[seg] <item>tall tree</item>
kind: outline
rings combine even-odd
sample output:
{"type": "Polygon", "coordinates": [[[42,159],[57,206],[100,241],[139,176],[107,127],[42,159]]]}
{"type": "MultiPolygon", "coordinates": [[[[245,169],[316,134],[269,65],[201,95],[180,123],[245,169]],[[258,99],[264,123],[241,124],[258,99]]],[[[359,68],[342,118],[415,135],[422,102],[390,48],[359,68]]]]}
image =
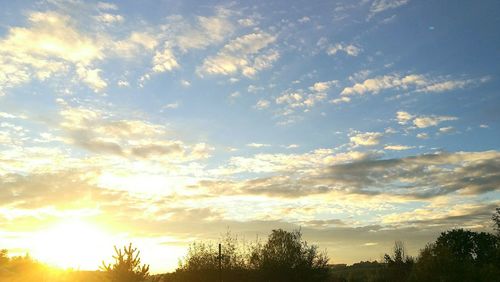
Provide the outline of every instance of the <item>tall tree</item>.
{"type": "Polygon", "coordinates": [[[115,255],[113,256],[114,262],[113,264],[107,264],[103,261],[101,268],[104,272],[105,271],[109,279],[113,282],[140,282],[144,281],[148,278],[149,274],[149,265],[141,265],[141,261],[139,256],[140,252],[136,248],[132,248],[131,242],[128,247],[124,245],[123,250],[116,247],[114,247],[115,255]]]}
{"type": "Polygon", "coordinates": [[[496,231],[499,238],[500,236],[500,208],[496,208],[496,212],[492,215],[492,219],[494,223],[494,228],[496,231]]]}

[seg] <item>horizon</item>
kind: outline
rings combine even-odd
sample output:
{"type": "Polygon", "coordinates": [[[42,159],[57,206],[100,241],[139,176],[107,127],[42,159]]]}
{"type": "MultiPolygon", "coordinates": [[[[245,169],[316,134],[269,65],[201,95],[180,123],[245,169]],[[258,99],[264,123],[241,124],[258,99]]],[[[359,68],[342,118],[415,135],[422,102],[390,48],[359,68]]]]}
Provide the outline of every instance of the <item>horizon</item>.
{"type": "Polygon", "coordinates": [[[305,240],[327,250],[331,264],[378,260],[390,250],[396,240],[403,240],[412,256],[442,232],[454,228],[491,232],[491,214],[500,203],[499,56],[500,47],[498,1],[446,1],[438,3],[410,0],[309,1],[210,1],[201,5],[194,1],[116,1],[45,0],[7,3],[0,13],[0,249],[8,249],[10,255],[31,254],[35,259],[64,268],[91,269],[112,258],[113,248],[132,242],[141,252],[142,262],[150,265],[152,273],[172,272],[193,241],[214,241],[228,230],[248,241],[265,237],[274,229],[301,229],[305,240]],[[70,249],[85,255],[76,259],[70,249]]]}

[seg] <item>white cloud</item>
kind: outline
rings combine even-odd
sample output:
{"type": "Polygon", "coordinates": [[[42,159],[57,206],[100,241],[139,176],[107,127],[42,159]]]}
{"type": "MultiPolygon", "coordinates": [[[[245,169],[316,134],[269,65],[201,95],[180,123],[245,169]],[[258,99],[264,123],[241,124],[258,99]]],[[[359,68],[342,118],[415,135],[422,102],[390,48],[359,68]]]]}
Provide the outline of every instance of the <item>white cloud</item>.
{"type": "Polygon", "coordinates": [[[257,25],[257,23],[255,19],[251,18],[247,18],[243,19],[239,19],[238,21],[238,25],[239,23],[240,25],[245,27],[249,27],[257,25]]]}
{"type": "Polygon", "coordinates": [[[185,80],[181,80],[181,85],[185,87],[187,87],[191,86],[191,83],[189,81],[185,80]]]}
{"type": "Polygon", "coordinates": [[[297,21],[300,23],[306,23],[310,21],[311,19],[307,16],[305,16],[301,18],[297,21]]]}
{"type": "Polygon", "coordinates": [[[249,85],[247,88],[247,91],[250,93],[256,93],[260,91],[264,90],[264,88],[260,86],[253,85],[249,85]]]}
{"type": "Polygon", "coordinates": [[[222,8],[218,8],[215,15],[211,17],[198,16],[195,25],[187,25],[182,17],[178,17],[169,24],[174,27],[178,26],[180,27],[179,34],[175,40],[177,46],[184,52],[185,52],[191,49],[203,49],[213,44],[222,42],[226,37],[232,34],[234,27],[228,18],[230,11],[222,8]]]}
{"type": "Polygon", "coordinates": [[[389,9],[393,9],[404,5],[408,3],[411,0],[375,0],[372,4],[370,8],[370,12],[372,16],[373,15],[384,11],[389,9]]]}
{"type": "Polygon", "coordinates": [[[163,106],[163,109],[177,109],[180,105],[180,103],[178,102],[173,102],[175,103],[165,104],[167,105],[163,106]]]}
{"type": "Polygon", "coordinates": [[[396,117],[398,121],[398,123],[403,125],[408,123],[413,117],[415,117],[407,112],[403,111],[399,111],[396,113],[396,117]]]}
{"type": "Polygon", "coordinates": [[[237,38],[231,41],[222,48],[216,55],[205,59],[201,67],[197,68],[200,75],[206,74],[233,75],[237,73],[241,73],[245,76],[250,77],[254,76],[259,71],[268,68],[279,58],[279,53],[275,50],[270,49],[263,53],[260,52],[276,40],[276,37],[264,32],[255,32],[237,38]]]}
{"type": "Polygon", "coordinates": [[[403,76],[398,74],[389,74],[391,75],[378,76],[373,78],[367,79],[360,83],[356,83],[350,87],[346,87],[341,91],[340,95],[343,96],[362,95],[367,94],[376,94],[383,90],[388,90],[393,89],[420,92],[437,92],[450,91],[459,88],[463,88],[472,84],[483,83],[488,80],[487,78],[460,80],[450,80],[445,77],[439,77],[434,79],[430,79],[423,75],[417,74],[412,74],[403,76]]]}
{"type": "Polygon", "coordinates": [[[101,91],[107,87],[107,83],[101,78],[99,74],[102,71],[99,69],[90,69],[82,65],[78,65],[76,70],[78,77],[96,92],[100,92],[101,91]]]}
{"type": "Polygon", "coordinates": [[[103,13],[95,17],[97,21],[107,24],[109,24],[120,23],[124,21],[124,17],[120,15],[111,14],[107,13],[103,13]]]}
{"type": "Polygon", "coordinates": [[[350,141],[356,146],[374,146],[379,144],[380,140],[383,136],[383,134],[378,132],[367,132],[363,133],[357,133],[353,136],[350,137],[350,141]]]}
{"type": "Polygon", "coordinates": [[[163,72],[170,71],[174,69],[179,67],[179,65],[171,49],[169,49],[167,45],[161,53],[157,51],[154,57],[153,58],[153,71],[156,72],[163,72]]]}
{"type": "Polygon", "coordinates": [[[34,77],[40,80],[44,80],[56,73],[65,73],[71,66],[80,71],[79,77],[84,79],[87,84],[94,87],[94,91],[106,86],[98,75],[98,70],[90,67],[92,63],[103,58],[102,46],[94,39],[83,34],[76,29],[72,20],[67,16],[52,12],[33,12],[28,15],[29,27],[13,27],[9,28],[6,36],[0,40],[0,93],[5,89],[29,82],[34,77]],[[87,74],[83,72],[82,68],[87,69],[87,74]]]}
{"type": "Polygon", "coordinates": [[[301,147],[297,144],[291,144],[287,146],[286,145],[286,149],[293,149],[301,147]]]}
{"type": "Polygon", "coordinates": [[[418,133],[416,136],[417,138],[422,139],[428,139],[429,137],[428,133],[418,133]]]}
{"type": "Polygon", "coordinates": [[[340,95],[346,95],[346,96],[358,94],[358,95],[362,95],[366,93],[377,93],[385,89],[397,88],[401,88],[405,89],[412,85],[421,85],[425,84],[425,78],[420,75],[408,75],[401,78],[399,75],[386,75],[384,76],[379,76],[374,78],[368,79],[361,83],[357,83],[350,87],[344,88],[340,95]]]}
{"type": "Polygon", "coordinates": [[[340,51],[345,52],[347,55],[352,56],[356,56],[360,53],[361,49],[360,48],[356,46],[351,44],[347,45],[342,45],[344,44],[337,43],[337,44],[329,46],[327,49],[327,54],[332,56],[336,54],[340,51]]]}
{"type": "Polygon", "coordinates": [[[330,89],[331,86],[335,86],[338,85],[338,81],[336,80],[330,80],[332,81],[317,82],[312,85],[314,86],[309,87],[310,90],[318,92],[324,92],[330,89]]]}
{"type": "Polygon", "coordinates": [[[440,82],[435,83],[428,85],[416,91],[420,92],[443,92],[452,90],[457,89],[462,89],[471,84],[475,83],[476,81],[472,79],[467,79],[469,80],[455,80],[440,82]]]}
{"type": "Polygon", "coordinates": [[[455,131],[455,128],[451,126],[447,126],[449,127],[445,127],[439,128],[439,132],[444,133],[446,134],[451,133],[455,131]]]}
{"type": "Polygon", "coordinates": [[[414,148],[413,146],[397,145],[388,145],[384,147],[384,149],[389,150],[399,151],[406,150],[414,148]]]}
{"type": "Polygon", "coordinates": [[[119,80],[117,83],[118,86],[121,87],[129,87],[130,85],[131,84],[127,81],[123,80],[119,80]]]}
{"type": "Polygon", "coordinates": [[[98,2],[97,7],[98,9],[103,10],[116,10],[119,8],[116,5],[116,4],[104,2],[98,2]]]}
{"type": "Polygon", "coordinates": [[[459,119],[457,117],[447,116],[437,116],[433,115],[431,116],[420,116],[416,118],[413,120],[413,124],[419,128],[425,128],[433,126],[437,126],[440,123],[446,121],[451,121],[459,119]]]}
{"type": "Polygon", "coordinates": [[[248,147],[257,148],[268,147],[272,146],[270,144],[256,143],[251,143],[247,144],[248,147]]]}
{"type": "Polygon", "coordinates": [[[270,102],[268,100],[262,99],[257,102],[257,103],[254,107],[257,109],[262,110],[268,108],[269,108],[270,104],[270,102]]]}

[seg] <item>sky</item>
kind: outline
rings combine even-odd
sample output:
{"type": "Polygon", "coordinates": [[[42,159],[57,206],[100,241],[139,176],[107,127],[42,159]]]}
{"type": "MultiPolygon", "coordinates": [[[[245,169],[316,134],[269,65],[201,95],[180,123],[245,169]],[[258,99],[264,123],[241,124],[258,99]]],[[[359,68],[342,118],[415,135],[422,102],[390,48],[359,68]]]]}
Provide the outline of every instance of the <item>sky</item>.
{"type": "Polygon", "coordinates": [[[2,1],[0,18],[0,246],[14,255],[29,252],[33,257],[60,266],[95,270],[102,260],[112,257],[112,246],[133,242],[141,251],[142,261],[151,265],[152,272],[172,271],[192,241],[217,239],[228,230],[247,241],[264,238],[274,229],[301,230],[305,239],[327,250],[331,264],[380,259],[398,239],[404,241],[411,255],[451,227],[491,232],[491,214],[500,204],[500,76],[499,1],[471,1],[362,0],[358,1],[119,1],[113,2],[42,0],[37,1],[2,1]],[[69,250],[82,254],[78,259],[69,250]]]}

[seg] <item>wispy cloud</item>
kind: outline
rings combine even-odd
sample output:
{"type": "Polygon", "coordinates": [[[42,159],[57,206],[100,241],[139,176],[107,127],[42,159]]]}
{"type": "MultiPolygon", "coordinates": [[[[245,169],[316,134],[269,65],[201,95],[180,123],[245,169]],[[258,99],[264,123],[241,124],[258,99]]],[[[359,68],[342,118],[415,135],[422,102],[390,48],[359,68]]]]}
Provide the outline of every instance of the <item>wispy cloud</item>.
{"type": "Polygon", "coordinates": [[[206,58],[202,66],[198,68],[199,75],[212,75],[216,74],[223,75],[232,75],[240,73],[245,76],[252,77],[258,72],[271,66],[279,57],[279,51],[272,49],[264,50],[277,39],[276,37],[268,33],[259,31],[238,37],[227,44],[220,50],[216,56],[206,58]]]}
{"type": "Polygon", "coordinates": [[[410,0],[375,0],[372,4],[370,8],[370,15],[372,16],[378,13],[380,13],[390,9],[394,9],[407,4],[410,0]]]}
{"type": "Polygon", "coordinates": [[[390,75],[379,76],[364,80],[364,81],[345,88],[340,92],[340,97],[332,102],[347,102],[351,101],[351,97],[358,95],[375,94],[385,90],[399,90],[421,92],[434,92],[434,93],[464,88],[467,86],[487,82],[486,78],[459,80],[449,80],[444,77],[440,77],[431,79],[424,75],[418,74],[412,74],[403,76],[398,74],[388,74],[390,75]]]}

